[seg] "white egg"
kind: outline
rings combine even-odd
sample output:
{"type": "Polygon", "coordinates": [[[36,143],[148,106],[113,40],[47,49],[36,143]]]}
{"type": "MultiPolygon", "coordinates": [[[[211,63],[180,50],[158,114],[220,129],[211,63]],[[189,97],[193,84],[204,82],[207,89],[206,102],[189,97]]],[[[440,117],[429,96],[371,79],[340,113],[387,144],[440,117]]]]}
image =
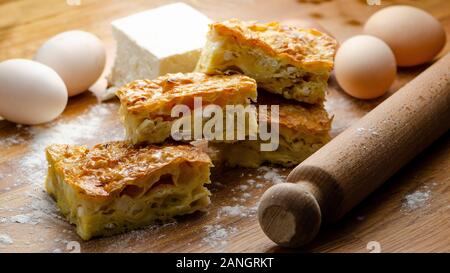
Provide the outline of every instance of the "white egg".
{"type": "Polygon", "coordinates": [[[59,74],[66,84],[69,96],[74,96],[85,91],[98,80],[104,70],[106,59],[105,49],[101,41],[94,35],[87,32],[75,30],[61,33],[53,37],[41,46],[34,59],[37,61],[47,65],[55,70],[59,74]]]}
{"type": "Polygon", "coordinates": [[[48,122],[59,116],[64,110],[67,104],[68,98],[66,86],[60,76],[54,70],[47,66],[37,62],[23,59],[12,59],[0,63],[0,115],[6,119],[13,122],[30,125],[48,122]]]}

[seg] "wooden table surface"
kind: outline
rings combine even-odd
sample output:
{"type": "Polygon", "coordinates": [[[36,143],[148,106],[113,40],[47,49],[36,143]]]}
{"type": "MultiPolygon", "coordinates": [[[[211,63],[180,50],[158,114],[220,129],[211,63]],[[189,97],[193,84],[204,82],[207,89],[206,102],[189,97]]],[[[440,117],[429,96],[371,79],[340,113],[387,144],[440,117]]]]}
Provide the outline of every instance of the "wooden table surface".
{"type": "MultiPolygon", "coordinates": [[[[117,118],[118,101],[99,103],[93,93],[88,92],[71,99],[65,113],[57,120],[47,125],[30,127],[0,121],[0,252],[67,252],[79,243],[82,252],[280,252],[288,250],[277,247],[260,230],[255,215],[255,208],[262,193],[276,181],[281,179],[290,171],[268,167],[255,170],[236,169],[216,176],[211,187],[213,194],[209,212],[180,218],[174,223],[162,226],[153,226],[146,229],[112,237],[83,242],[74,234],[74,228],[61,219],[53,203],[42,190],[46,169],[43,153],[44,147],[50,143],[61,142],[92,145],[102,141],[123,138],[123,130],[117,118]]],[[[381,252],[450,252],[450,136],[448,132],[334,226],[326,226],[313,243],[298,251],[319,252],[370,252],[371,245],[378,245],[381,252]]],[[[157,6],[171,1],[132,1],[82,0],[81,6],[69,6],[64,0],[0,0],[0,61],[12,58],[32,58],[35,51],[46,39],[62,31],[80,29],[95,33],[104,41],[108,52],[109,66],[113,58],[114,46],[109,23],[114,19],[157,6]]],[[[441,21],[450,37],[450,1],[443,0],[411,1],[381,1],[383,6],[368,6],[364,0],[317,1],[273,0],[230,0],[226,1],[193,0],[185,1],[216,20],[234,17],[243,19],[278,20],[297,18],[314,18],[340,41],[361,32],[362,25],[369,15],[384,6],[394,3],[408,3],[425,9],[441,21]]],[[[329,112],[335,116],[332,134],[336,135],[365,114],[387,97],[368,102],[354,100],[344,94],[331,78],[326,106],[329,112]]],[[[401,69],[390,94],[402,86],[428,66],[401,69]]],[[[448,44],[442,54],[450,49],[448,44]]]]}

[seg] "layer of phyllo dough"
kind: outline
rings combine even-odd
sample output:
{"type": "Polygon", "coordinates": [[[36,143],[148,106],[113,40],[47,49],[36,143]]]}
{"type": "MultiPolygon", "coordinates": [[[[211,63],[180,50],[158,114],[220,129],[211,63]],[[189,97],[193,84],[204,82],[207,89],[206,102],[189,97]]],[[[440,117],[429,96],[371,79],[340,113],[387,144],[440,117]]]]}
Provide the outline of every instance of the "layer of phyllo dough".
{"type": "Polygon", "coordinates": [[[175,216],[189,214],[199,210],[204,210],[210,202],[209,197],[210,193],[204,184],[210,183],[210,169],[212,165],[209,156],[193,146],[181,144],[165,144],[161,146],[146,145],[142,146],[133,145],[127,142],[110,142],[92,147],[63,145],[51,145],[45,150],[49,166],[46,187],[48,193],[54,197],[61,212],[71,223],[76,225],[76,230],[80,237],[85,240],[98,236],[106,236],[141,227],[160,221],[164,222],[172,220],[175,216]]]}

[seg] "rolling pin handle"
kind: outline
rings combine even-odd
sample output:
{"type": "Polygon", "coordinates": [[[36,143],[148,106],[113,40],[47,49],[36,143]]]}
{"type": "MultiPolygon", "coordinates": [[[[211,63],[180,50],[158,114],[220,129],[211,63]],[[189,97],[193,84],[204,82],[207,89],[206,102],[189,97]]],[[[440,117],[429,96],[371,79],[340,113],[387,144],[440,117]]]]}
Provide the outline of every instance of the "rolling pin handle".
{"type": "Polygon", "coordinates": [[[301,181],[296,183],[284,183],[273,186],[264,193],[261,200],[258,211],[258,216],[261,227],[264,232],[268,237],[279,245],[284,247],[295,248],[306,244],[311,241],[319,232],[322,220],[321,217],[321,210],[319,204],[315,195],[317,188],[309,182],[301,181]]]}

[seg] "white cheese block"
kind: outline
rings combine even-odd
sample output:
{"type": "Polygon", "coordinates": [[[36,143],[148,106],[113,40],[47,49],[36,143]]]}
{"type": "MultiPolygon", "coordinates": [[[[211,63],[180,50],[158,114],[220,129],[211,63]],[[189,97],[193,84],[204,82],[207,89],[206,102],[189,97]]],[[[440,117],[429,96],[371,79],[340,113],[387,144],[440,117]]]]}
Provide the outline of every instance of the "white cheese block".
{"type": "Polygon", "coordinates": [[[139,79],[153,79],[160,75],[178,72],[192,72],[199,58],[201,50],[205,43],[210,19],[185,3],[174,3],[119,19],[112,22],[113,34],[117,43],[117,48],[115,62],[109,78],[109,85],[119,87],[129,82],[139,79]]]}

